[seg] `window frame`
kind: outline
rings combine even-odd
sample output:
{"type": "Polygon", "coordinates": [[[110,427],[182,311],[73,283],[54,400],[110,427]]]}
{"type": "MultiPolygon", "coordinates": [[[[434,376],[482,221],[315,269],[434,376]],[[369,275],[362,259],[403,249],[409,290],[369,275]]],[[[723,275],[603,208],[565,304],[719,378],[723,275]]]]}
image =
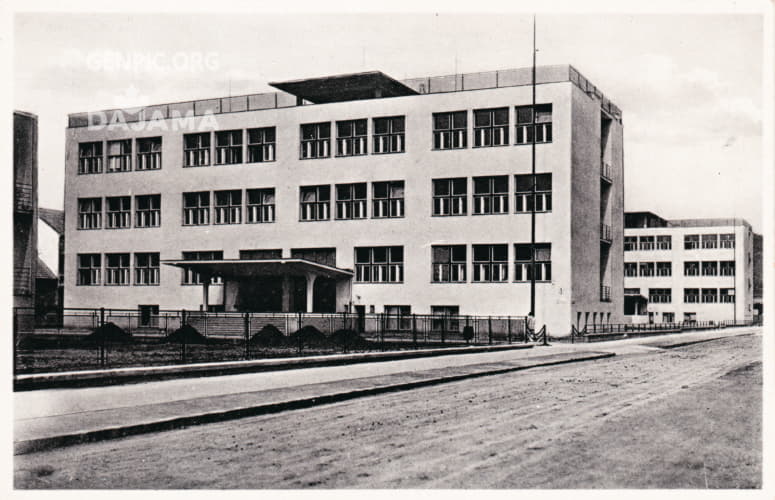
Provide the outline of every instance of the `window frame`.
{"type": "Polygon", "coordinates": [[[105,147],[103,141],[78,142],[78,175],[82,175],[99,174],[103,173],[104,167],[104,161],[105,147]],[[94,148],[96,151],[87,150],[89,147],[94,148]],[[100,150],[97,153],[96,149],[100,150]]]}
{"type": "Polygon", "coordinates": [[[535,271],[536,283],[550,283],[552,279],[551,243],[538,243],[533,244],[525,243],[514,244],[514,261],[515,265],[513,281],[522,283],[531,281],[532,276],[535,271]],[[532,246],[533,258],[520,258],[521,251],[527,250],[529,254],[532,246]],[[540,250],[548,250],[549,259],[539,257],[540,250]],[[534,265],[531,271],[531,261],[534,265]]]}
{"type": "Polygon", "coordinates": [[[113,196],[105,198],[105,229],[115,230],[116,229],[130,229],[132,226],[132,196],[126,195],[128,196],[113,196]],[[111,202],[117,200],[120,205],[118,210],[111,210],[111,202]],[[126,206],[124,206],[124,202],[128,202],[126,206]]]}
{"type": "Polygon", "coordinates": [[[387,246],[359,247],[354,247],[355,263],[355,270],[354,283],[361,284],[395,284],[404,282],[404,274],[405,254],[403,245],[387,246]],[[375,254],[375,250],[385,250],[385,261],[376,260],[375,254]],[[359,258],[359,250],[368,252],[369,261],[367,263],[359,258]],[[400,259],[393,253],[400,249],[400,259]],[[380,279],[375,279],[378,275],[380,279]]]}
{"type": "Polygon", "coordinates": [[[102,255],[99,253],[88,253],[86,254],[77,254],[76,258],[77,264],[76,286],[101,286],[102,262],[102,255]],[[83,266],[83,259],[88,257],[89,261],[88,266],[83,266]],[[83,273],[88,273],[88,279],[82,279],[86,275],[83,273]]]}
{"type": "Polygon", "coordinates": [[[78,206],[78,230],[95,230],[102,229],[103,209],[103,198],[99,197],[91,197],[87,198],[78,198],[77,202],[78,206]],[[87,220],[91,220],[92,218],[96,218],[96,223],[83,224],[87,220]],[[89,203],[90,210],[83,210],[85,204],[89,203]],[[98,202],[99,206],[96,210],[94,207],[94,202],[98,202]]]}
{"type": "Polygon", "coordinates": [[[553,107],[552,103],[541,103],[543,104],[529,105],[515,106],[515,125],[516,129],[515,138],[515,145],[552,143],[553,139],[553,107]],[[531,121],[520,120],[520,111],[529,111],[531,114],[531,121]],[[539,117],[533,115],[549,112],[549,121],[539,121],[539,117]],[[536,139],[538,135],[541,135],[541,140],[536,139]]]}
{"type": "Polygon", "coordinates": [[[106,154],[107,158],[106,173],[132,172],[132,139],[119,139],[117,140],[108,140],[106,146],[106,154]],[[111,154],[111,147],[114,145],[118,145],[120,150],[119,154],[111,154]],[[113,160],[120,164],[118,168],[113,168],[113,160]]]}
{"type": "Polygon", "coordinates": [[[393,116],[377,117],[372,118],[372,135],[373,141],[372,154],[389,154],[404,153],[406,150],[406,143],[405,139],[406,129],[406,124],[405,115],[397,115],[393,116]],[[379,126],[384,121],[387,125],[384,132],[378,132],[379,126]],[[395,130],[400,122],[400,130],[395,130]]]}
{"type": "Polygon", "coordinates": [[[321,185],[299,186],[299,205],[300,203],[299,221],[303,222],[320,221],[326,221],[331,219],[331,185],[321,185]],[[305,201],[305,194],[314,194],[314,201],[305,201]],[[321,200],[322,195],[327,189],[327,196],[325,200],[321,200]],[[307,215],[312,215],[312,217],[307,217],[307,215]]]}
{"type": "Polygon", "coordinates": [[[509,187],[509,175],[494,175],[490,176],[480,176],[472,177],[472,192],[473,206],[472,215],[500,215],[509,214],[509,200],[510,194],[509,187]],[[488,186],[488,192],[477,193],[477,180],[487,180],[488,186]],[[496,181],[505,179],[505,187],[503,191],[495,191],[496,187],[496,181]],[[497,200],[500,207],[500,211],[493,210],[497,200]]]}
{"type": "Polygon", "coordinates": [[[213,192],[212,197],[213,225],[234,225],[242,223],[243,191],[240,189],[229,189],[225,190],[218,190],[213,192]],[[227,204],[222,203],[224,195],[226,198],[227,204]],[[239,197],[238,201],[233,200],[235,197],[239,197]]]}
{"type": "Polygon", "coordinates": [[[128,252],[118,252],[114,253],[105,253],[105,286],[127,286],[131,285],[131,254],[128,252]],[[118,258],[118,266],[111,265],[111,258],[118,258]]]}
{"type": "Polygon", "coordinates": [[[335,220],[360,220],[368,218],[368,182],[357,182],[355,183],[348,183],[336,184],[334,188],[336,198],[335,203],[335,220]],[[348,198],[344,198],[340,199],[341,190],[348,190],[348,198]],[[362,196],[357,192],[362,188],[362,196]],[[358,212],[359,216],[355,216],[356,212],[358,212]]]}
{"type": "Polygon", "coordinates": [[[148,194],[146,195],[135,195],[134,203],[135,213],[134,228],[157,228],[161,226],[161,194],[148,194]],[[147,200],[150,208],[141,208],[141,202],[145,202],[147,200]],[[141,219],[150,220],[156,223],[146,223],[142,224],[140,223],[141,219]],[[154,200],[158,201],[158,205],[154,207],[154,200]]]}
{"type": "Polygon", "coordinates": [[[472,264],[473,270],[471,278],[471,283],[508,283],[509,279],[509,274],[508,243],[501,244],[472,244],[472,264]],[[488,260],[477,260],[477,249],[487,249],[488,255],[488,260]],[[503,259],[495,259],[495,249],[502,250],[504,255],[503,259]],[[495,274],[498,274],[498,279],[494,279],[495,274]]]}
{"type": "Polygon", "coordinates": [[[245,223],[248,224],[274,223],[276,220],[276,197],[275,188],[252,188],[246,189],[245,197],[246,211],[245,223]],[[260,199],[259,203],[251,203],[251,195],[258,195],[260,199]],[[271,196],[271,203],[267,203],[267,195],[271,196]]]}
{"type": "Polygon", "coordinates": [[[452,244],[448,245],[431,245],[431,283],[467,283],[467,258],[468,256],[466,244],[452,244]],[[436,250],[446,249],[448,253],[448,258],[444,260],[437,260],[436,250]],[[460,252],[462,248],[462,261],[459,255],[455,255],[456,251],[460,252]],[[445,275],[445,270],[447,279],[444,279],[445,275]],[[457,275],[457,279],[453,278],[457,275]]]}
{"type": "Polygon", "coordinates": [[[263,127],[251,128],[246,130],[246,141],[247,149],[246,163],[263,163],[274,162],[276,159],[276,126],[263,127]],[[254,141],[253,133],[260,135],[260,141],[254,141]],[[271,140],[267,140],[267,136],[271,130],[271,140]],[[254,155],[262,159],[253,159],[254,155]]]}
{"type": "Polygon", "coordinates": [[[303,160],[312,159],[325,159],[331,157],[331,121],[326,122],[320,122],[300,124],[300,153],[299,158],[303,160]],[[327,135],[323,135],[324,131],[327,127],[327,135]]]}
{"type": "Polygon", "coordinates": [[[183,217],[182,221],[184,226],[203,226],[210,225],[211,218],[212,196],[210,191],[197,191],[193,192],[182,192],[183,217]],[[196,205],[187,206],[186,203],[187,202],[186,195],[196,195],[196,205]],[[193,214],[189,219],[193,222],[187,222],[187,214],[193,214]],[[203,200],[206,196],[206,204],[203,204],[203,200]]]}
{"type": "Polygon", "coordinates": [[[467,215],[468,181],[467,177],[458,177],[454,178],[450,178],[432,179],[432,196],[433,200],[432,207],[432,216],[440,217],[463,216],[467,215]],[[447,194],[438,194],[437,186],[441,186],[446,183],[446,188],[447,194]],[[461,183],[463,188],[463,194],[455,193],[455,186],[460,187],[461,183]]]}
{"type": "Polygon", "coordinates": [[[515,202],[514,213],[531,213],[534,206],[536,213],[550,213],[552,210],[552,194],[553,178],[552,173],[536,173],[535,175],[531,174],[518,174],[514,175],[515,202]],[[526,190],[519,190],[520,180],[527,180],[530,185],[530,189],[526,190]],[[548,179],[549,189],[539,189],[540,180],[548,179]],[[532,198],[533,190],[533,183],[535,186],[535,194],[532,198]],[[541,203],[536,203],[539,199],[541,203]],[[541,204],[541,208],[537,207],[541,204]]]}
{"type": "Polygon", "coordinates": [[[134,254],[134,286],[160,286],[160,252],[138,252],[134,254]],[[147,263],[143,266],[140,262],[141,258],[147,259],[147,263]]]}
{"type": "Polygon", "coordinates": [[[510,145],[509,133],[510,127],[510,107],[501,107],[481,109],[477,109],[473,110],[474,122],[473,120],[474,140],[473,148],[501,147],[510,145]],[[506,115],[506,120],[505,124],[495,124],[496,113],[500,111],[505,111],[506,115]],[[487,113],[488,121],[488,125],[477,125],[479,116],[483,116],[487,113]],[[495,143],[496,131],[497,129],[501,142],[497,144],[495,143]],[[489,136],[489,144],[484,144],[484,138],[489,136]]]}
{"type": "Polygon", "coordinates": [[[391,180],[389,181],[376,181],[372,182],[372,210],[371,219],[405,218],[405,180],[391,180]],[[377,189],[384,186],[386,195],[382,196],[377,194],[377,189]],[[400,196],[394,196],[394,190],[401,190],[400,196]]]}
{"type": "Polygon", "coordinates": [[[362,118],[360,119],[341,120],[335,122],[336,132],[336,157],[345,157],[364,156],[368,154],[368,118],[362,118]],[[342,135],[342,127],[349,127],[348,135],[342,135]],[[358,133],[359,126],[363,126],[363,134],[358,133]]]}
{"type": "Polygon", "coordinates": [[[162,169],[162,136],[156,136],[154,137],[145,137],[136,139],[135,167],[135,171],[141,171],[158,170],[162,169]],[[151,167],[144,167],[150,163],[151,167]],[[146,146],[150,146],[146,152],[146,146]],[[154,147],[158,145],[158,150],[154,147]]]}
{"type": "Polygon", "coordinates": [[[244,164],[243,147],[245,142],[243,129],[235,129],[233,130],[220,130],[214,132],[215,139],[214,142],[214,165],[218,166],[223,165],[227,165],[244,164]],[[221,143],[223,138],[227,138],[226,143],[221,143]],[[238,144],[235,140],[239,140],[238,144]]]}
{"type": "Polygon", "coordinates": [[[432,113],[432,129],[433,135],[432,150],[437,151],[463,149],[467,149],[468,123],[468,110],[459,110],[446,112],[432,113]],[[446,126],[442,123],[443,119],[447,122],[446,126]],[[458,121],[462,116],[462,124],[458,121]]]}

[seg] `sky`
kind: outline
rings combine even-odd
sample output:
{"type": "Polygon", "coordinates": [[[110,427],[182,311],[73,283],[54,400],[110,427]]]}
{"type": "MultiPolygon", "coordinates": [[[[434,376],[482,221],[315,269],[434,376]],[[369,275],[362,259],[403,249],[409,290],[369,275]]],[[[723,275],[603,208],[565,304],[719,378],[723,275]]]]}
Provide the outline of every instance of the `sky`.
{"type": "MultiPolygon", "coordinates": [[[[13,107],[39,115],[40,205],[55,209],[63,206],[64,134],[68,113],[272,91],[267,82],[378,69],[398,79],[530,66],[532,16],[515,13],[479,14],[331,14],[321,15],[233,14],[77,14],[17,13],[13,20],[13,107]]],[[[624,122],[625,210],[650,210],[666,218],[743,217],[762,231],[762,103],[763,18],[755,14],[598,14],[538,14],[537,21],[538,65],[571,63],[622,109],[624,122]]]]}

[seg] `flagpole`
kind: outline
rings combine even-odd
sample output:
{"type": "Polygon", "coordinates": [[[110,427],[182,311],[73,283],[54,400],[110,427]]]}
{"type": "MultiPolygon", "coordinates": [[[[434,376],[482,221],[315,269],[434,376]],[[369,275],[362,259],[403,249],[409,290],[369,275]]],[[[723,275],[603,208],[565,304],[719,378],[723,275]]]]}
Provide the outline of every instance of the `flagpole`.
{"type": "Polygon", "coordinates": [[[536,286],[535,249],[536,204],[536,159],[535,157],[536,127],[536,26],[535,13],[533,16],[533,43],[532,66],[532,87],[531,130],[532,134],[531,141],[531,203],[531,256],[530,279],[530,314],[535,317],[536,286]]]}

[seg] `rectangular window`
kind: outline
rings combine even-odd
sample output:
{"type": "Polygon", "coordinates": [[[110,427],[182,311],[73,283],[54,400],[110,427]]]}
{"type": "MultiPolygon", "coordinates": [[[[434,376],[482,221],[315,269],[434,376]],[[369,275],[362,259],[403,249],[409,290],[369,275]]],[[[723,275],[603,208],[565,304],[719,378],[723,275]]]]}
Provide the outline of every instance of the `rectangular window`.
{"type": "Polygon", "coordinates": [[[183,225],[205,225],[209,224],[210,212],[210,193],[206,191],[200,192],[183,193],[183,225]]]}
{"type": "Polygon", "coordinates": [[[462,178],[440,179],[433,179],[433,215],[438,216],[467,215],[467,179],[463,176],[462,178]]]}
{"type": "MultiPolygon", "coordinates": [[[[547,243],[537,243],[534,248],[535,254],[535,280],[547,282],[551,280],[551,244],[547,243]]],[[[531,259],[531,244],[515,244],[515,281],[531,281],[533,276],[530,269],[531,259]]]]}
{"type": "Polygon", "coordinates": [[[436,283],[455,282],[466,282],[466,272],[467,256],[466,245],[447,245],[443,246],[432,246],[432,281],[436,283]]]}
{"type": "Polygon", "coordinates": [[[403,275],[404,257],[403,246],[391,246],[387,247],[356,247],[355,251],[356,281],[362,283],[394,283],[403,282],[403,275]]]}
{"type": "Polygon", "coordinates": [[[114,253],[112,254],[106,254],[105,285],[130,285],[130,253],[114,253]]]}
{"type": "Polygon", "coordinates": [[[504,282],[508,281],[508,246],[505,244],[493,244],[491,245],[473,245],[473,282],[504,282]]]}
{"type": "Polygon", "coordinates": [[[330,150],[331,124],[328,122],[320,122],[322,123],[306,124],[301,125],[301,153],[300,157],[303,159],[326,158],[330,157],[330,150]]]}
{"type": "Polygon", "coordinates": [[[640,276],[643,277],[653,277],[655,274],[655,263],[651,262],[643,262],[639,264],[640,276]]]}
{"type": "Polygon", "coordinates": [[[459,306],[448,306],[431,306],[432,326],[433,331],[442,331],[454,332],[459,331],[459,306]]]}
{"type": "Polygon", "coordinates": [[[474,110],[474,147],[482,147],[501,146],[509,144],[509,108],[503,108],[474,110]]]}
{"type": "Polygon", "coordinates": [[[723,234],[719,235],[720,239],[720,248],[726,248],[730,249],[735,248],[735,236],[734,232],[729,234],[723,234]]]}
{"type": "Polygon", "coordinates": [[[301,259],[321,264],[332,267],[336,267],[336,248],[291,248],[291,259],[301,259]]]}
{"type": "Polygon", "coordinates": [[[135,196],[135,227],[141,228],[146,227],[160,227],[160,201],[161,195],[141,195],[135,196]]]}
{"type": "Polygon", "coordinates": [[[405,151],[405,120],[404,116],[399,116],[395,117],[373,118],[373,153],[377,154],[388,153],[396,153],[405,151]]]}
{"type": "Polygon", "coordinates": [[[121,196],[119,197],[106,197],[106,229],[119,229],[131,227],[131,196],[121,196]]]}
{"type": "Polygon", "coordinates": [[[625,263],[624,264],[624,273],[625,277],[637,277],[638,274],[637,269],[637,263],[633,262],[627,262],[625,263]]]}
{"type": "Polygon", "coordinates": [[[241,217],[242,205],[242,190],[224,190],[224,191],[214,191],[215,202],[214,213],[214,224],[240,224],[242,219],[241,217]]]}
{"type": "Polygon", "coordinates": [[[533,177],[531,174],[525,175],[515,175],[515,187],[516,191],[515,208],[516,213],[531,212],[534,208],[536,212],[549,212],[552,208],[552,173],[535,174],[535,205],[532,198],[533,183],[533,177]]]}
{"type": "Polygon", "coordinates": [[[684,249],[687,250],[698,249],[700,246],[700,239],[699,235],[684,235],[684,249]]]}
{"type": "Polygon", "coordinates": [[[699,289],[695,288],[684,288],[684,303],[700,303],[700,293],[699,289]]]}
{"type": "Polygon", "coordinates": [[[161,169],[161,157],[162,137],[153,137],[151,138],[141,138],[137,139],[137,156],[135,169],[139,171],[144,170],[152,170],[161,169]]]}
{"type": "Polygon", "coordinates": [[[108,141],[107,145],[108,157],[108,163],[107,172],[126,172],[131,171],[132,139],[128,139],[126,140],[108,141]]]}
{"type": "Polygon", "coordinates": [[[101,254],[78,254],[77,259],[78,267],[77,284],[83,286],[100,285],[101,263],[101,254]]]}
{"type": "Polygon", "coordinates": [[[633,251],[637,250],[637,237],[635,236],[624,236],[624,251],[633,251]]]}
{"type": "Polygon", "coordinates": [[[103,161],[103,142],[89,142],[85,143],[79,143],[79,163],[78,174],[92,174],[101,173],[103,169],[102,165],[103,161]]]}
{"type": "MultiPolygon", "coordinates": [[[[183,251],[182,256],[183,260],[199,261],[223,260],[223,251],[183,251]]],[[[189,269],[183,269],[182,284],[188,285],[191,284],[202,284],[203,282],[202,276],[198,273],[189,269]]],[[[211,284],[222,284],[222,278],[214,275],[211,279],[211,284]]]]}
{"type": "Polygon", "coordinates": [[[362,219],[367,217],[367,183],[340,184],[336,184],[336,219],[344,220],[357,219],[362,219]]]}
{"type": "Polygon", "coordinates": [[[684,262],[684,276],[700,276],[700,269],[699,262],[684,262]]]}
{"type": "Polygon", "coordinates": [[[641,236],[639,239],[639,245],[640,243],[639,250],[654,250],[654,236],[641,236]]]}
{"type": "Polygon", "coordinates": [[[330,220],[330,186],[326,185],[318,186],[304,186],[300,187],[300,220],[305,221],[326,220],[330,220]]]}
{"type": "Polygon", "coordinates": [[[411,330],[412,325],[411,306],[407,305],[384,305],[384,312],[386,316],[385,329],[391,331],[406,331],[411,330]]]}
{"type": "Polygon", "coordinates": [[[702,249],[713,249],[718,248],[718,235],[714,234],[705,234],[701,236],[702,240],[702,249]]]}
{"type": "Polygon", "coordinates": [[[467,148],[467,111],[459,111],[457,112],[433,113],[433,146],[435,150],[456,149],[467,148]]]}
{"type": "Polygon", "coordinates": [[[516,107],[516,114],[517,118],[516,129],[516,144],[520,144],[541,143],[547,143],[552,141],[552,104],[541,104],[535,106],[535,125],[533,125],[533,106],[522,106],[516,107]]]}
{"type": "Polygon", "coordinates": [[[735,303],[735,289],[731,288],[720,288],[719,291],[720,303],[735,303]]]}
{"type": "Polygon", "coordinates": [[[101,229],[102,209],[102,198],[78,198],[78,210],[79,214],[78,223],[78,229],[101,229]]]}
{"type": "Polygon", "coordinates": [[[275,188],[267,188],[263,189],[247,189],[247,223],[270,223],[275,221],[275,188]]]}
{"type": "Polygon", "coordinates": [[[358,156],[367,154],[367,119],[359,119],[357,120],[340,121],[336,122],[337,130],[337,156],[358,156]]]}
{"type": "Polygon", "coordinates": [[[404,216],[404,181],[387,181],[385,182],[372,182],[372,189],[373,190],[372,197],[373,205],[372,218],[398,218],[404,216]]]}
{"type": "Polygon", "coordinates": [[[160,279],[160,275],[159,252],[155,253],[135,253],[135,285],[159,285],[160,279]]]}
{"type": "Polygon", "coordinates": [[[275,127],[266,127],[262,128],[247,129],[248,139],[248,143],[247,147],[249,163],[268,162],[275,161],[276,139],[276,134],[275,127]]]}
{"type": "Polygon", "coordinates": [[[671,235],[656,236],[656,246],[657,250],[671,250],[672,246],[671,235]]]}
{"type": "Polygon", "coordinates": [[[662,315],[662,322],[665,323],[673,323],[675,320],[675,313],[671,312],[663,312],[662,315]]]}
{"type": "Polygon", "coordinates": [[[718,276],[718,261],[702,261],[702,276],[718,276]]]}
{"type": "Polygon", "coordinates": [[[253,249],[249,250],[240,250],[239,255],[240,260],[274,260],[282,258],[282,249],[253,249]]]}
{"type": "Polygon", "coordinates": [[[672,290],[669,288],[649,288],[649,303],[672,303],[672,290]]]}
{"type": "Polygon", "coordinates": [[[735,276],[735,261],[720,261],[720,276],[735,276]]]}
{"type": "Polygon", "coordinates": [[[203,166],[210,165],[210,147],[211,135],[208,131],[203,133],[184,134],[184,167],[203,166]]]}
{"type": "Polygon", "coordinates": [[[656,275],[659,276],[668,277],[672,275],[672,262],[656,262],[656,275]]]}
{"type": "Polygon", "coordinates": [[[702,303],[718,303],[718,289],[714,288],[702,288],[702,303]]]}
{"type": "Polygon", "coordinates": [[[473,190],[474,214],[503,214],[508,213],[509,181],[507,174],[502,176],[473,177],[473,190]]]}
{"type": "Polygon", "coordinates": [[[238,164],[242,163],[242,154],[243,134],[243,130],[232,130],[230,131],[219,131],[215,133],[215,161],[216,165],[233,164],[238,164]]]}

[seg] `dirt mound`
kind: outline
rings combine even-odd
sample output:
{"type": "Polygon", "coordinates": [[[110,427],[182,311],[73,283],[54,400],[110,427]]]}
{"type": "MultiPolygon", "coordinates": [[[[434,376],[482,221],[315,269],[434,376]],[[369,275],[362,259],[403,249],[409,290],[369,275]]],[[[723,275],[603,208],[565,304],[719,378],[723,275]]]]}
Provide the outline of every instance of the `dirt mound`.
{"type": "Polygon", "coordinates": [[[273,347],[283,345],[286,339],[285,335],[276,327],[272,324],[268,324],[261,329],[261,330],[251,337],[249,342],[252,346],[273,347]]]}
{"type": "Polygon", "coordinates": [[[314,347],[325,347],[330,345],[329,341],[323,333],[315,327],[311,325],[307,325],[290,335],[287,341],[289,345],[294,346],[299,344],[314,347]]]}
{"type": "Polygon", "coordinates": [[[351,329],[341,329],[336,331],[329,337],[329,341],[339,347],[345,349],[343,350],[366,348],[370,346],[371,342],[367,340],[351,329]]]}
{"type": "Polygon", "coordinates": [[[97,328],[89,335],[83,341],[90,343],[106,341],[109,342],[132,342],[132,336],[113,322],[108,322],[97,328]]]}
{"type": "Polygon", "coordinates": [[[182,343],[191,344],[203,344],[207,343],[207,338],[200,334],[197,329],[189,325],[184,325],[184,326],[176,330],[164,338],[164,342],[182,343]]]}

